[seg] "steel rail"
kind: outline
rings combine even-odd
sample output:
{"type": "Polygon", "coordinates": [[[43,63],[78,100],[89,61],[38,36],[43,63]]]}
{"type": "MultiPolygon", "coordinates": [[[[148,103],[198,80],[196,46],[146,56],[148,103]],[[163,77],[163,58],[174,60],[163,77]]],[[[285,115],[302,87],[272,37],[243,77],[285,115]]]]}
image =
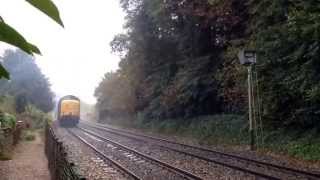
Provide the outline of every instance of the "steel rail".
{"type": "Polygon", "coordinates": [[[68,132],[76,138],[78,139],[84,144],[89,147],[96,152],[99,156],[115,165],[118,168],[126,174],[133,178],[133,179],[138,180],[143,180],[139,176],[127,169],[120,164],[110,158],[87,141],[70,130],[67,130],[68,132]]]}
{"type": "MultiPolygon", "coordinates": [[[[215,154],[217,154],[228,157],[238,159],[244,161],[255,163],[255,164],[260,166],[262,165],[282,170],[293,173],[297,175],[301,175],[310,177],[315,178],[320,178],[320,174],[305,171],[288,167],[265,162],[252,159],[243,157],[240,156],[209,149],[197,146],[194,146],[180,143],[160,138],[158,138],[146,135],[135,133],[124,130],[109,127],[101,125],[94,125],[86,123],[81,123],[98,129],[100,129],[106,131],[123,136],[124,136],[129,138],[135,138],[130,136],[129,135],[151,139],[157,141],[164,142],[177,145],[184,147],[188,147],[189,148],[198,150],[215,154]]],[[[192,156],[195,155],[190,153],[183,151],[177,150],[175,149],[176,152],[178,152],[192,156]]],[[[171,150],[175,150],[171,148],[170,147],[158,145],[164,148],[170,148],[171,150]]],[[[209,159],[208,158],[201,156],[203,158],[209,159]]],[[[134,139],[141,140],[136,138],[134,139]]],[[[200,157],[200,156],[196,155],[196,156],[200,157]]]]}
{"type": "MultiPolygon", "coordinates": [[[[267,179],[276,180],[280,180],[280,178],[275,177],[257,172],[243,168],[225,163],[223,162],[211,159],[201,156],[190,153],[172,148],[160,145],[156,145],[163,149],[169,150],[186,155],[200,159],[205,161],[210,162],[221,165],[222,166],[237,170],[243,172],[247,173],[260,177],[267,179]]],[[[119,135],[134,139],[145,142],[147,141],[140,139],[134,137],[123,135],[119,133],[119,134],[119,135]]],[[[118,134],[118,133],[114,132],[114,134],[118,134]]]]}
{"type": "Polygon", "coordinates": [[[96,137],[106,142],[108,142],[114,145],[122,148],[128,151],[136,154],[150,161],[156,162],[164,168],[172,172],[180,175],[185,178],[192,180],[202,180],[202,178],[192,173],[185,170],[181,169],[177,167],[171,166],[171,165],[159,160],[152,157],[143,153],[137,151],[131,148],[124,145],[118,143],[107,138],[101,136],[89,130],[87,130],[83,128],[78,127],[80,130],[96,137]]]}

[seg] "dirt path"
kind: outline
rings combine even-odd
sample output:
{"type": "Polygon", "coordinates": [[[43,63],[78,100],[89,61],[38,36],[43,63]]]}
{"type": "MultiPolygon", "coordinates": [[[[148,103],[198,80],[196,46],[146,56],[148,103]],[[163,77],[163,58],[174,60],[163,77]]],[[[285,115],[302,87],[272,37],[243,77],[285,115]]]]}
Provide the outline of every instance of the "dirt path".
{"type": "Polygon", "coordinates": [[[9,161],[0,161],[0,180],[50,180],[50,175],[47,167],[48,163],[46,157],[44,153],[44,143],[41,138],[40,134],[36,133],[36,139],[33,141],[21,141],[17,146],[14,151],[13,159],[9,161]]]}

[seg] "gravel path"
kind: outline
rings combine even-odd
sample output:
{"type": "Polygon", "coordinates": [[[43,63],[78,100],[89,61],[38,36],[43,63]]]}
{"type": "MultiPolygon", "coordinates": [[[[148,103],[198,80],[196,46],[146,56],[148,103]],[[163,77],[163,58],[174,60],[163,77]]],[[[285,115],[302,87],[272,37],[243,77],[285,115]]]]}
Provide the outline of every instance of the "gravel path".
{"type": "Polygon", "coordinates": [[[50,174],[48,168],[48,163],[44,151],[44,142],[39,133],[36,133],[36,139],[33,141],[21,141],[16,147],[13,154],[13,159],[8,161],[0,161],[0,179],[3,180],[50,180],[50,174]]]}

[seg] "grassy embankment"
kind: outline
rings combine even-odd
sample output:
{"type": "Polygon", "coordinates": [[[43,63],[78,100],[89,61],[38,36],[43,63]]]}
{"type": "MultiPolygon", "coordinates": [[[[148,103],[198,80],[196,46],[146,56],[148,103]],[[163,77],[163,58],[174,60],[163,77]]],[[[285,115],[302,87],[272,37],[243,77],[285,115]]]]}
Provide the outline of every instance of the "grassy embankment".
{"type": "MultiPolygon", "coordinates": [[[[217,115],[215,116],[205,116],[186,120],[180,119],[182,120],[150,121],[144,121],[138,118],[132,121],[121,119],[115,121],[107,122],[114,125],[138,129],[154,133],[158,133],[168,135],[172,135],[189,139],[194,140],[203,145],[215,145],[231,147],[247,146],[249,141],[248,132],[248,123],[246,117],[235,115],[217,115]]],[[[320,136],[318,130],[313,130],[302,132],[298,132],[295,130],[267,130],[265,129],[259,139],[259,150],[285,154],[293,157],[310,161],[320,161],[320,136]]]]}
{"type": "Polygon", "coordinates": [[[0,109],[1,113],[0,122],[0,160],[10,160],[11,158],[12,146],[13,142],[13,138],[11,134],[12,130],[15,126],[16,122],[15,118],[13,119],[10,117],[9,119],[7,115],[10,114],[10,116],[14,116],[16,115],[15,108],[14,97],[10,96],[0,96],[0,109]]]}

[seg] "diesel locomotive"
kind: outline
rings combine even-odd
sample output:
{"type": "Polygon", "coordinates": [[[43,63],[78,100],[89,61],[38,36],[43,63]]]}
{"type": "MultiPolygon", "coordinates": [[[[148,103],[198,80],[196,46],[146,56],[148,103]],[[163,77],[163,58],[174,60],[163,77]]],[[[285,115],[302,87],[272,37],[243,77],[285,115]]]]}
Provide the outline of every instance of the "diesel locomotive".
{"type": "Polygon", "coordinates": [[[72,127],[76,126],[79,122],[80,118],[80,99],[75,96],[71,95],[69,95],[61,98],[58,103],[58,107],[57,118],[60,126],[65,127],[72,127]]]}

